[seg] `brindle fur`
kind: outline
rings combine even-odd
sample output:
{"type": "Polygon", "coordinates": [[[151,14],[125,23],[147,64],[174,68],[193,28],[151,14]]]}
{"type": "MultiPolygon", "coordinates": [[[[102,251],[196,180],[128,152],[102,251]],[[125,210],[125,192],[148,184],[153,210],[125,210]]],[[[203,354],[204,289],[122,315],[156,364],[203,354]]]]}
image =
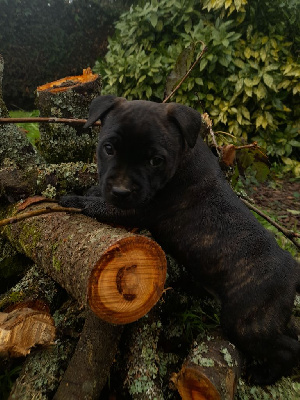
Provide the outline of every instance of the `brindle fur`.
{"type": "Polygon", "coordinates": [[[253,383],[268,384],[291,371],[300,359],[300,344],[295,333],[289,326],[296,291],[300,291],[300,267],[290,254],[279,247],[271,234],[265,230],[235,194],[226,180],[216,158],[199,135],[201,115],[191,108],[174,103],[162,104],[144,101],[130,101],[112,96],[101,96],[92,102],[87,127],[100,118],[102,123],[97,152],[99,177],[99,186],[91,189],[87,196],[66,196],[61,199],[61,205],[83,208],[83,213],[101,221],[147,227],[164,249],[185,265],[193,276],[220,299],[222,305],[221,322],[224,333],[246,355],[260,359],[263,363],[252,371],[253,383]]]}

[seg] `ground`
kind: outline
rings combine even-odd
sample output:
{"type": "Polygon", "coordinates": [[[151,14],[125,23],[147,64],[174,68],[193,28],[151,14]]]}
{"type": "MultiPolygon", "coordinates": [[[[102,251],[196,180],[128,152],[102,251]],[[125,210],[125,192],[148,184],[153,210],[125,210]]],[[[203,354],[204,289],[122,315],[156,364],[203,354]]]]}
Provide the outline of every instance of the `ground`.
{"type": "Polygon", "coordinates": [[[300,228],[300,180],[295,181],[289,179],[272,181],[256,186],[252,186],[250,196],[255,202],[256,206],[272,215],[276,216],[277,222],[281,225],[289,229],[299,232],[300,228]]]}

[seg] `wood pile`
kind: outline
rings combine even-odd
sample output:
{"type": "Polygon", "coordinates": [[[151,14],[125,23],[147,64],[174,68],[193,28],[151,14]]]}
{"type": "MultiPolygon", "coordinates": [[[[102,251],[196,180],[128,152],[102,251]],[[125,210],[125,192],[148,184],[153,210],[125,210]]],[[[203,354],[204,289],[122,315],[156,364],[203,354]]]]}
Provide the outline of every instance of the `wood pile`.
{"type": "MultiPolygon", "coordinates": [[[[4,125],[0,125],[0,220],[9,219],[10,223],[0,225],[0,378],[18,366],[18,377],[12,385],[1,389],[5,399],[25,400],[29,399],[84,400],[102,399],[189,400],[195,399],[228,400],[239,398],[239,389],[248,394],[246,384],[236,391],[242,368],[242,359],[236,348],[218,332],[218,304],[201,292],[196,283],[192,282],[182,267],[164,253],[148,232],[130,231],[124,228],[103,224],[79,213],[60,209],[50,199],[71,191],[81,192],[96,183],[97,175],[94,160],[95,141],[100,127],[95,127],[87,133],[79,128],[41,125],[41,140],[37,151],[15,124],[4,125]]],[[[81,118],[87,116],[88,103],[100,92],[100,78],[87,69],[82,76],[65,78],[38,88],[38,103],[43,117],[81,118]]],[[[0,56],[0,117],[8,116],[1,94],[1,85],[4,63],[0,56]]],[[[290,396],[295,388],[291,380],[282,390],[290,396]]]]}

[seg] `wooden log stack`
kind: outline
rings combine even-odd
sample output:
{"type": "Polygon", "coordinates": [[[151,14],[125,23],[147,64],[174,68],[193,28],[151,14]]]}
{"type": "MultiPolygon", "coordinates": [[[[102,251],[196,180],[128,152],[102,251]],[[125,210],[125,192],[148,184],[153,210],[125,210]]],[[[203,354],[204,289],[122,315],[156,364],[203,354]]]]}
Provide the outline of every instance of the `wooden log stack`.
{"type": "MultiPolygon", "coordinates": [[[[18,250],[36,262],[39,266],[83,305],[88,304],[92,311],[102,319],[108,322],[116,324],[124,324],[137,320],[147,313],[156,303],[163,292],[166,274],[166,258],[160,246],[152,240],[144,236],[134,234],[122,228],[116,228],[96,221],[82,215],[69,215],[65,213],[58,212],[45,215],[36,216],[4,227],[3,232],[18,250]]],[[[25,210],[34,212],[38,210],[53,206],[53,203],[38,202],[36,205],[31,203],[25,210]]],[[[17,216],[18,207],[12,209],[11,215],[17,216]]],[[[21,204],[22,212],[24,212],[24,205],[21,204]]]]}
{"type": "MultiPolygon", "coordinates": [[[[15,364],[13,357],[19,356],[22,371],[4,399],[27,400],[34,398],[46,400],[104,400],[108,399],[159,400],[172,399],[231,400],[272,398],[294,398],[300,385],[291,379],[275,387],[258,390],[239,380],[242,364],[238,350],[213,330],[207,328],[191,347],[191,338],[185,332],[185,323],[179,313],[189,313],[187,298],[195,300],[190,283],[184,287],[182,267],[173,262],[168,264],[168,290],[164,290],[166,275],[166,259],[163,250],[149,236],[100,223],[80,214],[57,209],[55,203],[35,198],[16,204],[21,199],[38,194],[53,198],[69,191],[83,192],[87,187],[95,184],[97,179],[93,158],[99,126],[85,133],[79,126],[40,124],[41,138],[38,151],[28,142],[25,135],[13,124],[0,125],[0,215],[2,220],[11,217],[10,223],[0,228],[1,235],[0,258],[7,269],[14,258],[2,253],[8,247],[2,243],[8,240],[22,260],[21,253],[25,255],[24,272],[18,267],[17,273],[22,279],[12,287],[7,285],[0,297],[0,380],[14,370],[15,364]],[[36,264],[26,272],[30,263],[36,264]],[[48,214],[39,214],[43,208],[48,214]]],[[[37,102],[42,116],[49,117],[82,118],[87,117],[89,102],[100,93],[101,79],[88,69],[81,76],[69,77],[38,87],[37,102]]],[[[1,95],[1,84],[3,73],[3,60],[0,56],[0,118],[9,116],[1,95]]],[[[1,268],[0,275],[5,287],[5,272],[1,268]]]]}
{"type": "MultiPolygon", "coordinates": [[[[93,98],[99,96],[101,89],[101,79],[99,75],[93,74],[90,68],[84,69],[82,75],[68,77],[37,87],[37,104],[41,117],[76,118],[87,117],[89,106],[93,98]]],[[[91,162],[94,160],[96,143],[99,130],[99,127],[83,131],[82,126],[74,126],[58,124],[46,124],[40,123],[40,133],[41,137],[38,146],[40,152],[48,163],[54,163],[80,161],[91,162]]]]}

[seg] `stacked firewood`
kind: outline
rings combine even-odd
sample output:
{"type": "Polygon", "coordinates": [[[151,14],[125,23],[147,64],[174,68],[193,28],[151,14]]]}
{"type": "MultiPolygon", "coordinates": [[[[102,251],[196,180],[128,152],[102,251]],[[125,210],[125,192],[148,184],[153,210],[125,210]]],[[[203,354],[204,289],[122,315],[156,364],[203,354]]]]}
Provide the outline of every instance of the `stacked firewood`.
{"type": "MultiPolygon", "coordinates": [[[[41,139],[36,148],[27,141],[26,136],[15,124],[0,124],[0,276],[3,283],[0,288],[0,376],[16,365],[15,358],[19,360],[21,371],[6,398],[13,399],[137,399],[212,399],[263,398],[263,393],[275,393],[277,387],[254,390],[239,379],[242,369],[242,359],[236,348],[223,337],[218,328],[218,304],[204,293],[187,275],[182,267],[164,253],[160,246],[152,240],[149,233],[103,224],[81,214],[79,210],[61,208],[52,200],[72,190],[81,193],[97,182],[96,166],[93,162],[96,139],[100,129],[98,125],[86,133],[80,126],[40,123],[41,139]]],[[[37,102],[42,116],[48,117],[81,118],[87,115],[90,101],[100,93],[101,79],[86,69],[82,76],[70,77],[39,87],[37,91],[37,102]]],[[[286,379],[278,384],[278,393],[294,399],[297,388],[295,382],[286,379]]],[[[0,117],[7,117],[8,113],[2,98],[3,60],[0,56],[0,117]]]]}

